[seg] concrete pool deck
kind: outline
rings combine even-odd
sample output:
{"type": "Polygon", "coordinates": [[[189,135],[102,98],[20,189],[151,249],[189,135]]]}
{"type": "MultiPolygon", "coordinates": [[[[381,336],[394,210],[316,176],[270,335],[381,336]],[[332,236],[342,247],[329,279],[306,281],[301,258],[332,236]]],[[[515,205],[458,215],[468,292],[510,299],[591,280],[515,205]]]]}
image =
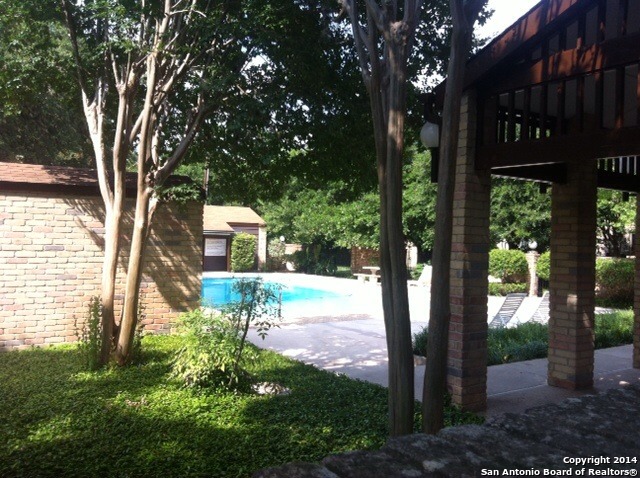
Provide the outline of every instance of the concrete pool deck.
{"type": "MultiPolygon", "coordinates": [[[[372,284],[360,284],[355,280],[319,278],[306,275],[306,279],[318,286],[319,279],[342,291],[352,290],[352,299],[344,303],[321,304],[292,310],[293,315],[285,316],[281,326],[271,330],[265,340],[261,340],[254,331],[250,331],[250,340],[260,347],[277,351],[288,357],[337,373],[387,386],[387,352],[379,286],[372,284]]],[[[609,349],[597,350],[595,356],[594,390],[572,391],[551,387],[546,384],[547,360],[542,359],[488,367],[488,401],[487,418],[507,412],[520,412],[532,407],[549,403],[557,403],[566,398],[596,393],[630,384],[640,384],[640,369],[632,368],[632,345],[609,349]]],[[[428,321],[429,289],[425,287],[410,287],[410,297],[412,334],[426,326],[428,321]]],[[[519,322],[528,320],[539,302],[540,298],[527,298],[513,320],[519,322]]],[[[422,397],[424,366],[417,365],[415,370],[416,398],[422,397]]],[[[504,299],[499,297],[488,297],[488,318],[494,316],[504,299]]]]}

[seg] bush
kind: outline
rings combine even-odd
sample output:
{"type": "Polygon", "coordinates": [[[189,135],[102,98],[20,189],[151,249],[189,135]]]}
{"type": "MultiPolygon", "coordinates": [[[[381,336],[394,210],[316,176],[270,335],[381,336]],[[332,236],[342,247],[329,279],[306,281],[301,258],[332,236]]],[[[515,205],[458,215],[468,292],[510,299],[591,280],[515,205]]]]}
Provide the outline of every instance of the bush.
{"type": "MultiPolygon", "coordinates": [[[[548,325],[534,322],[525,322],[514,327],[494,328],[489,328],[487,339],[488,355],[487,366],[542,358],[547,357],[548,349],[548,325]]],[[[600,349],[633,343],[633,311],[621,311],[610,314],[600,314],[595,316],[595,348],[600,349]]],[[[426,328],[413,335],[413,354],[426,356],[428,333],[426,328]]]]}
{"type": "Polygon", "coordinates": [[[413,352],[415,355],[426,356],[428,337],[428,332],[427,327],[425,327],[413,336],[413,352]]]}
{"type": "Polygon", "coordinates": [[[488,283],[488,291],[489,295],[494,296],[505,296],[510,293],[524,293],[528,292],[528,284],[524,283],[488,283]]]}
{"type": "Polygon", "coordinates": [[[595,348],[605,348],[628,344],[633,342],[633,330],[634,318],[633,311],[622,311],[611,314],[600,314],[595,316],[595,348]]]}
{"type": "Polygon", "coordinates": [[[542,253],[538,259],[537,266],[537,276],[541,279],[545,281],[549,281],[550,275],[550,251],[545,251],[547,252],[542,253]]]}
{"type": "Polygon", "coordinates": [[[608,307],[628,308],[633,306],[634,294],[634,282],[635,272],[634,259],[621,259],[599,258],[596,261],[596,297],[598,305],[608,307]]]}
{"type": "Polygon", "coordinates": [[[229,383],[234,383],[239,387],[246,384],[246,376],[241,377],[234,373],[235,353],[239,344],[239,340],[231,324],[223,315],[216,311],[205,311],[198,309],[181,315],[177,328],[184,334],[184,345],[177,351],[172,368],[172,375],[180,379],[186,387],[216,387],[226,388],[229,383]]]}
{"type": "Polygon", "coordinates": [[[501,279],[503,283],[508,283],[521,282],[525,281],[528,274],[528,266],[525,253],[518,250],[512,250],[492,249],[489,255],[489,274],[497,278],[501,279]]]}
{"type": "Polygon", "coordinates": [[[496,328],[489,329],[488,336],[488,365],[493,365],[505,363],[514,362],[546,357],[548,350],[548,325],[531,322],[527,322],[513,327],[496,328]]]}
{"type": "Polygon", "coordinates": [[[267,248],[267,259],[268,269],[272,271],[277,271],[281,270],[285,262],[285,244],[277,238],[274,238],[269,241],[267,248]]]}
{"type": "Polygon", "coordinates": [[[264,338],[269,330],[280,316],[279,286],[266,285],[259,279],[238,279],[233,286],[234,292],[239,293],[240,299],[225,306],[222,312],[213,310],[205,311],[199,309],[182,315],[179,322],[179,329],[183,332],[185,345],[177,351],[173,365],[173,375],[183,381],[186,387],[207,387],[246,391],[250,389],[251,381],[245,366],[256,359],[255,350],[244,348],[249,327],[252,323],[257,329],[258,335],[264,338]]]}
{"type": "Polygon", "coordinates": [[[231,269],[235,272],[242,272],[252,270],[255,264],[255,255],[257,240],[255,236],[247,233],[238,233],[233,239],[231,249],[231,269]]]}
{"type": "Polygon", "coordinates": [[[335,275],[337,271],[337,266],[334,257],[327,253],[325,253],[319,244],[314,246],[305,246],[302,250],[294,252],[289,258],[294,264],[295,270],[299,272],[320,275],[335,275]]]}
{"type": "Polygon", "coordinates": [[[408,274],[409,272],[410,279],[414,280],[418,280],[420,277],[424,269],[427,264],[423,263],[418,263],[416,267],[413,269],[409,269],[408,274]]]}

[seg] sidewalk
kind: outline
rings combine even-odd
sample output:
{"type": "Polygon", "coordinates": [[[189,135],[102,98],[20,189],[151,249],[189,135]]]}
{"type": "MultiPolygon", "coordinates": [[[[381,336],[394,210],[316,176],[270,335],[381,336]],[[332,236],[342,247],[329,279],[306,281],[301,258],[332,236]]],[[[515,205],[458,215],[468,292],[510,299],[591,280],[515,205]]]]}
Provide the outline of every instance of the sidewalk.
{"type": "MultiPolygon", "coordinates": [[[[264,341],[257,337],[254,331],[250,332],[250,340],[260,347],[274,350],[294,359],[337,373],[341,373],[355,379],[359,379],[387,386],[387,359],[386,342],[383,322],[379,319],[358,315],[338,317],[316,317],[272,329],[264,341]]],[[[631,384],[640,384],[640,369],[632,369],[632,345],[609,349],[597,350],[595,354],[595,388],[589,391],[570,391],[546,385],[547,359],[541,359],[489,367],[487,385],[488,401],[487,418],[507,412],[520,412],[532,407],[549,403],[557,403],[568,397],[574,397],[631,384]]],[[[424,366],[415,366],[415,398],[422,397],[424,366]]],[[[412,323],[413,332],[420,330],[426,323],[412,323]]]]}

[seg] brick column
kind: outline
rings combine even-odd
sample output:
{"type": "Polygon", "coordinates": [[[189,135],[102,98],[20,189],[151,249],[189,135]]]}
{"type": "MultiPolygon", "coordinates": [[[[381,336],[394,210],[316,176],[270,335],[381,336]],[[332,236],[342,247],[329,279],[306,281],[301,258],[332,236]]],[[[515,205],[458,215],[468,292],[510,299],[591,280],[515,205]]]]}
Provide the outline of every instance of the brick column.
{"type": "Polygon", "coordinates": [[[554,184],[552,194],[552,215],[550,293],[548,380],[549,385],[570,389],[590,388],[593,384],[594,350],[594,329],[596,222],[597,177],[595,161],[586,160],[568,165],[568,179],[566,184],[554,184]]]}
{"type": "Polygon", "coordinates": [[[640,368],[640,194],[636,198],[636,222],[635,251],[635,276],[634,299],[634,337],[633,360],[633,368],[640,368]]]}
{"type": "Polygon", "coordinates": [[[490,175],[488,170],[478,171],[475,166],[476,104],[475,93],[466,93],[462,100],[460,135],[457,163],[453,218],[451,281],[451,317],[448,362],[448,385],[454,402],[467,410],[478,411],[486,409],[487,345],[488,253],[489,249],[490,175]]]}

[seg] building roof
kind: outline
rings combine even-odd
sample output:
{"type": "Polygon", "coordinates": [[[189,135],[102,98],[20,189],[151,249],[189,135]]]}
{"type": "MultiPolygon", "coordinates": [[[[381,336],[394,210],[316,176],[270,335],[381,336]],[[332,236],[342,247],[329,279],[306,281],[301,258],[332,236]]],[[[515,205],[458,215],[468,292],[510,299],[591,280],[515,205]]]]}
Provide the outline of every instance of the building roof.
{"type": "Polygon", "coordinates": [[[204,222],[203,226],[205,231],[227,232],[233,232],[231,225],[253,225],[261,227],[266,225],[265,221],[249,207],[229,206],[204,206],[204,222]]]}
{"type": "MultiPolygon", "coordinates": [[[[51,166],[28,164],[0,162],[0,185],[4,189],[19,189],[49,191],[61,191],[79,194],[99,194],[99,187],[97,171],[93,169],[62,166],[51,166]]],[[[126,187],[128,193],[136,190],[137,178],[137,173],[126,173],[126,187]]],[[[167,185],[175,185],[191,182],[189,177],[173,175],[167,181],[167,185]]]]}

